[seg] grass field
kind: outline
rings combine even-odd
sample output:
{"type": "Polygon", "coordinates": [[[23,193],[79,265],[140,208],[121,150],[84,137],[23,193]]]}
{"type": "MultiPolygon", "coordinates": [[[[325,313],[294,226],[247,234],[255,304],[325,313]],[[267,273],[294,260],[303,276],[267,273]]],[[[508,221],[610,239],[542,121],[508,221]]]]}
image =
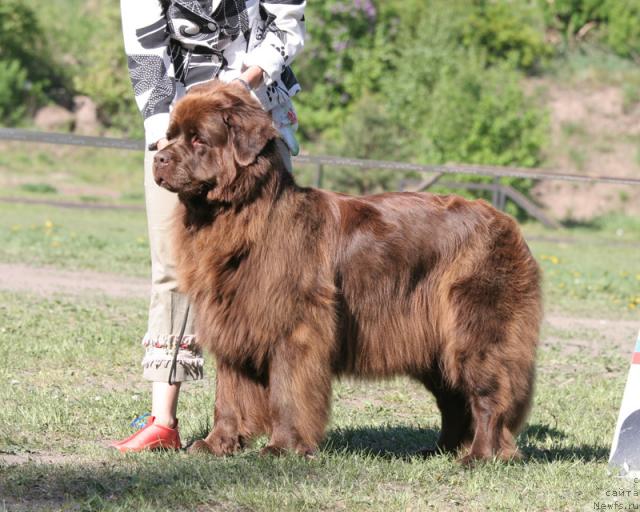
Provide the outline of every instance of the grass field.
{"type": "MultiPolygon", "coordinates": [[[[104,442],[130,434],[129,421],[149,409],[149,386],[140,378],[141,349],[137,342],[146,325],[144,298],[117,299],[93,295],[41,296],[24,291],[0,291],[0,466],[0,510],[387,510],[595,510],[596,504],[613,503],[612,491],[640,489],[640,484],[609,476],[606,462],[637,329],[640,300],[640,220],[612,216],[593,223],[552,232],[535,225],[523,226],[545,273],[545,295],[547,314],[540,348],[536,397],[529,424],[518,440],[526,459],[513,464],[489,463],[465,470],[447,455],[424,459],[414,455],[422,447],[433,447],[439,428],[439,415],[433,399],[419,385],[404,379],[373,383],[344,381],[335,383],[333,413],[325,444],[314,459],[258,457],[263,438],[241,456],[219,459],[176,452],[123,456],[111,452],[104,442]]],[[[0,204],[0,263],[22,263],[141,276],[148,274],[146,227],[142,211],[82,211],[42,206],[0,204]]],[[[187,387],[180,403],[181,434],[185,443],[205,434],[211,422],[214,367],[207,361],[207,380],[187,387]]],[[[624,497],[617,502],[627,507],[638,503],[638,498],[624,497]]]]}
{"type": "MultiPolygon", "coordinates": [[[[434,445],[440,421],[433,399],[417,385],[404,379],[378,383],[341,382],[335,386],[333,417],[326,444],[314,460],[260,458],[257,453],[264,439],[240,457],[220,459],[179,454],[114,455],[104,445],[104,440],[123,437],[130,432],[129,421],[148,408],[148,386],[138,378],[139,347],[134,341],[144,328],[144,301],[117,301],[100,298],[49,298],[5,292],[0,293],[2,367],[1,371],[0,450],[4,457],[0,471],[0,508],[19,509],[19,505],[57,509],[75,505],[84,510],[239,510],[420,510],[429,505],[439,510],[576,510],[606,499],[606,490],[633,485],[606,476],[605,464],[629,360],[618,348],[626,342],[630,348],[633,339],[609,341],[607,333],[586,327],[545,328],[539,360],[537,393],[530,421],[519,442],[528,460],[513,464],[489,463],[467,471],[445,455],[427,460],[411,455],[420,448],[434,445]],[[575,348],[570,340],[589,339],[591,346],[575,348]]],[[[205,434],[210,421],[213,370],[209,364],[206,382],[188,387],[181,404],[182,435],[185,442],[205,434]]]]}

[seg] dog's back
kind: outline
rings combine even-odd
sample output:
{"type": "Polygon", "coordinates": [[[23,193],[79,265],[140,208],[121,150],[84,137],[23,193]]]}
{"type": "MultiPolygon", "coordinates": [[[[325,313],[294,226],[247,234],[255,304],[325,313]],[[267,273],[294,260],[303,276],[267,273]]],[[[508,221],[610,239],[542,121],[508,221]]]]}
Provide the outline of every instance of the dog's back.
{"type": "Polygon", "coordinates": [[[358,198],[336,195],[340,216],[340,230],[338,256],[335,269],[341,342],[341,354],[336,364],[336,371],[365,375],[380,376],[421,371],[439,362],[443,351],[456,345],[453,333],[466,326],[460,324],[463,317],[467,323],[478,322],[471,328],[478,338],[470,342],[477,350],[490,329],[495,339],[522,309],[536,331],[540,316],[540,296],[538,267],[531,255],[514,221],[481,201],[467,201],[458,197],[427,194],[392,193],[358,198]]]}

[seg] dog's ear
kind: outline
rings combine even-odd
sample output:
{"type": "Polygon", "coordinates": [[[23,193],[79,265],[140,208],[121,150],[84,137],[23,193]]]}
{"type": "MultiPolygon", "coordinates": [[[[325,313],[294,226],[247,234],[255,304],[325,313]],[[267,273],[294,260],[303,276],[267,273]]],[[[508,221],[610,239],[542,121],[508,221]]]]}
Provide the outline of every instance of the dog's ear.
{"type": "Polygon", "coordinates": [[[255,162],[257,158],[269,141],[278,135],[276,130],[273,126],[270,115],[259,106],[247,103],[248,104],[237,105],[224,113],[224,121],[227,125],[229,130],[229,142],[232,147],[234,159],[238,166],[245,167],[255,162]]]}

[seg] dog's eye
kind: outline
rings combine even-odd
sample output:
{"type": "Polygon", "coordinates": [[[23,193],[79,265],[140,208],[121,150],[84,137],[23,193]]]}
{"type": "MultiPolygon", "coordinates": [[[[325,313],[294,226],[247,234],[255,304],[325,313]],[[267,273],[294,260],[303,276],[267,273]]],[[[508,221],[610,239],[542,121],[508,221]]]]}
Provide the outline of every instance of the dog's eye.
{"type": "Polygon", "coordinates": [[[204,143],[202,139],[197,135],[196,136],[195,134],[191,136],[191,143],[193,147],[196,147],[204,145],[204,143]]]}

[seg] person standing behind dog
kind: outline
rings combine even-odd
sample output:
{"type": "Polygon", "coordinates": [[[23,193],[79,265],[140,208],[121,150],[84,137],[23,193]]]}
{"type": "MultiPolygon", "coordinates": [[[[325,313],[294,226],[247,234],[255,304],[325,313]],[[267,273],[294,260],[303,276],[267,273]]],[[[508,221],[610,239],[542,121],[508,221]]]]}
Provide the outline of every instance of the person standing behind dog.
{"type": "MultiPolygon", "coordinates": [[[[161,150],[167,143],[165,136],[172,107],[191,87],[217,78],[228,82],[236,80],[239,87],[250,89],[266,111],[271,112],[274,125],[279,129],[288,148],[280,147],[290,164],[290,153],[297,154],[298,148],[293,132],[297,127],[297,119],[290,98],[301,89],[289,65],[304,45],[304,18],[305,0],[120,0],[121,14],[126,55],[136,101],[144,120],[146,146],[161,150]]],[[[122,452],[166,448],[178,449],[181,445],[177,428],[177,403],[182,382],[203,379],[203,358],[196,345],[193,317],[189,315],[178,353],[174,376],[169,380],[174,350],[188,306],[188,298],[178,293],[170,234],[170,220],[178,200],[176,195],[161,188],[154,182],[152,170],[155,151],[146,149],[144,164],[145,197],[152,267],[151,290],[147,331],[142,342],[145,349],[143,377],[152,382],[152,412],[146,426],[128,438],[111,445],[122,452]]]]}

